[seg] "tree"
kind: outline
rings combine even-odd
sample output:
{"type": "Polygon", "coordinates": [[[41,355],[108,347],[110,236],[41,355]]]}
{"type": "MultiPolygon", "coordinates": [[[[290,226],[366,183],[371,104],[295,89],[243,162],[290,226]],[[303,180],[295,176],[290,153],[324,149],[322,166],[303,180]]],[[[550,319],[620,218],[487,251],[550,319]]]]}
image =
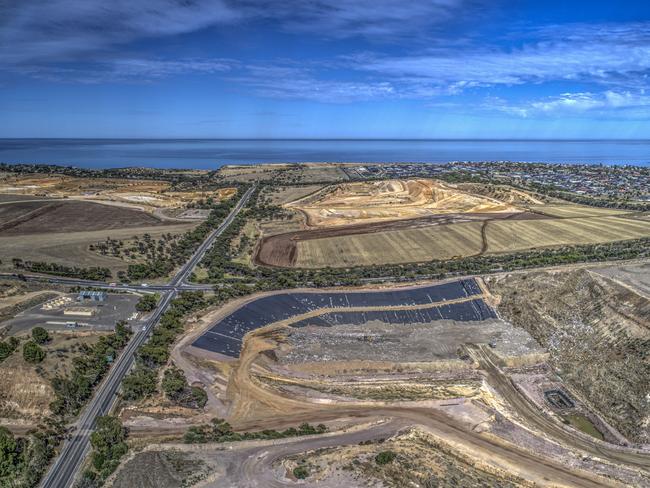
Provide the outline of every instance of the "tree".
{"type": "Polygon", "coordinates": [[[206,391],[202,388],[194,386],[191,386],[191,392],[193,403],[199,408],[203,408],[206,404],[208,399],[206,391]]]}
{"type": "Polygon", "coordinates": [[[128,447],[125,441],[127,433],[125,429],[118,418],[114,416],[103,416],[98,418],[96,430],[91,435],[91,444],[93,448],[92,459],[93,466],[99,473],[104,480],[119,464],[119,459],[128,451],[128,447]]]}
{"type": "Polygon", "coordinates": [[[151,312],[156,308],[159,297],[158,294],[154,294],[150,295],[146,295],[142,296],[136,305],[136,310],[140,312],[151,312]]]}
{"type": "Polygon", "coordinates": [[[19,341],[16,337],[10,337],[6,342],[4,341],[0,342],[0,362],[1,362],[10,356],[16,349],[18,347],[19,341]]]}
{"type": "Polygon", "coordinates": [[[31,332],[33,340],[38,344],[44,344],[50,340],[50,337],[46,329],[42,327],[34,327],[31,332]]]}
{"type": "Polygon", "coordinates": [[[155,371],[141,366],[139,366],[125,378],[122,383],[123,398],[126,400],[137,400],[152,395],[156,390],[156,375],[155,371]]]}
{"type": "Polygon", "coordinates": [[[173,367],[165,371],[162,383],[163,390],[168,397],[173,400],[178,400],[188,385],[184,373],[178,368],[173,367]]]}
{"type": "Polygon", "coordinates": [[[0,479],[8,478],[10,476],[14,473],[17,467],[18,457],[17,448],[17,444],[12,433],[7,428],[0,426],[0,479]]]}
{"type": "Polygon", "coordinates": [[[38,363],[42,361],[45,357],[46,353],[35,341],[29,341],[24,344],[23,349],[23,357],[27,362],[32,363],[38,363]]]}
{"type": "Polygon", "coordinates": [[[293,475],[298,479],[303,480],[301,479],[306,479],[309,475],[310,473],[308,468],[304,465],[300,465],[293,469],[293,475]]]}

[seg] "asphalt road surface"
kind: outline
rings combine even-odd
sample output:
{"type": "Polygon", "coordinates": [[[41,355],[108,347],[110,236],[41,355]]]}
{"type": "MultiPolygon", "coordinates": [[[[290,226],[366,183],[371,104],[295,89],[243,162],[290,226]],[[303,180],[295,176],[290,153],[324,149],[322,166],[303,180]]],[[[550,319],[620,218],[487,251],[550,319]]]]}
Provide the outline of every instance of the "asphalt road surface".
{"type": "MultiPolygon", "coordinates": [[[[44,488],[68,488],[72,485],[90,449],[90,436],[95,427],[97,418],[110,412],[123,379],[130,369],[134,361],[134,355],[139,346],[145,343],[150,333],[166,310],[177,292],[189,289],[182,285],[194,268],[203,257],[214,241],[231,223],[248,200],[255,187],[251,187],[242,197],[235,207],[219,227],[211,232],[193,255],[166,287],[149,287],[152,289],[163,292],[161,300],[156,310],[141,329],[137,330],[129,343],[110,369],[106,377],[97,388],[93,397],[76,422],[72,436],[64,442],[61,452],[40,484],[44,488]]],[[[82,284],[84,280],[73,280],[82,284]]],[[[63,282],[53,278],[53,282],[63,282]]]]}

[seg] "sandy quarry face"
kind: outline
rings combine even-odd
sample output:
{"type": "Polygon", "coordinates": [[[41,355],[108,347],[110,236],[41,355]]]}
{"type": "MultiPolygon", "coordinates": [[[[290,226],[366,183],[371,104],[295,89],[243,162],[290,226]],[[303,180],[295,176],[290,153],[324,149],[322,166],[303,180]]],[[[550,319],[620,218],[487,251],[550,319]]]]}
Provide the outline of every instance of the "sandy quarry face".
{"type": "Polygon", "coordinates": [[[402,219],[407,219],[447,213],[520,212],[515,206],[490,197],[472,194],[445,183],[428,179],[417,180],[393,180],[342,184],[330,187],[314,195],[291,202],[286,206],[302,211],[307,217],[308,224],[313,227],[326,227],[402,219]]]}
{"type": "Polygon", "coordinates": [[[150,209],[165,207],[180,207],[188,203],[209,197],[218,200],[228,199],[236,193],[236,188],[222,188],[211,192],[191,191],[179,192],[170,190],[170,183],[163,181],[140,179],[100,178],[81,178],[58,175],[17,175],[12,174],[0,178],[0,194],[10,194],[44,196],[52,198],[68,198],[88,200],[92,201],[117,202],[124,204],[131,204],[143,209],[150,209]]]}

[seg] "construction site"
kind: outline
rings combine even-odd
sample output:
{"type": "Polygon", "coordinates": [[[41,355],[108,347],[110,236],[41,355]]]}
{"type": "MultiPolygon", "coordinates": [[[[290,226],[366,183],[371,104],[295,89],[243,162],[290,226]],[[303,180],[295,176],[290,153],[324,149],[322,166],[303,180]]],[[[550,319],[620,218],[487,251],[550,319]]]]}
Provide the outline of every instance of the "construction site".
{"type": "Polygon", "coordinates": [[[278,292],[238,299],[192,322],[185,337],[173,349],[172,362],[183,370],[189,383],[206,388],[209,398],[205,408],[197,412],[146,402],[125,407],[120,417],[136,437],[152,430],[170,434],[216,417],[225,419],[238,431],[284,428],[302,422],[322,422],[332,434],[291,440],[238,442],[212,447],[173,443],[151,443],[126,461],[111,480],[115,487],[152,479],[149,472],[155,469],[169,487],[201,479],[201,486],[301,486],[293,471],[304,468],[309,486],[405,486],[458,486],[453,480],[463,480],[464,486],[520,486],[648,486],[650,479],[644,446],[648,443],[648,409],[643,406],[647,365],[642,358],[648,339],[647,320],[648,300],[629,284],[626,288],[604,275],[627,277],[634,271],[630,268],[602,268],[507,274],[398,287],[278,292]],[[624,387],[615,381],[638,353],[634,374],[624,387]],[[392,452],[388,465],[379,465],[374,459],[386,450],[392,452]],[[592,303],[597,295],[601,304],[585,309],[575,303],[592,303]],[[592,311],[605,304],[608,313],[597,317],[592,311]],[[586,348],[594,349],[589,363],[583,363],[586,348]],[[602,382],[603,375],[611,375],[613,382],[602,382]],[[613,405],[639,405],[623,410],[613,405]],[[571,336],[581,326],[581,336],[571,336]]]}
{"type": "Polygon", "coordinates": [[[282,207],[293,215],[290,225],[274,226],[264,222],[258,223],[258,242],[253,251],[252,261],[258,265],[291,268],[311,268],[363,266],[443,260],[544,248],[635,239],[650,236],[650,224],[640,215],[620,209],[586,207],[505,186],[488,191],[480,185],[464,184],[457,185],[429,179],[393,180],[335,184],[322,187],[296,199],[282,203],[282,207]]]}

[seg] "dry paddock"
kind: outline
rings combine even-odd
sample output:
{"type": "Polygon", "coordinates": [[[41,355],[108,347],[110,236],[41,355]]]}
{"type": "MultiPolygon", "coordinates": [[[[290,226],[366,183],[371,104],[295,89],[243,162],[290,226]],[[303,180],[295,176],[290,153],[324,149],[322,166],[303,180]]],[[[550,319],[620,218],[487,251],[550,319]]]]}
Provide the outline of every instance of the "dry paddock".
{"type": "MultiPolygon", "coordinates": [[[[309,268],[417,262],[480,254],[482,245],[481,222],[468,222],[422,228],[346,236],[337,236],[296,242],[295,266],[309,268]]],[[[598,243],[650,237],[650,222],[617,216],[606,216],[536,220],[493,220],[487,223],[485,230],[487,253],[509,252],[564,245],[598,243]]]]}
{"type": "Polygon", "coordinates": [[[110,268],[115,272],[127,268],[128,262],[120,259],[101,255],[89,250],[89,246],[110,237],[114,239],[130,239],[135,235],[150,234],[154,239],[165,233],[180,234],[192,228],[196,223],[181,224],[162,221],[151,214],[134,209],[85,202],[57,200],[23,201],[0,204],[0,269],[6,271],[13,270],[12,259],[19,258],[24,260],[52,262],[63,265],[85,267],[97,266],[110,268]]]}
{"type": "Polygon", "coordinates": [[[152,238],[157,238],[164,233],[180,234],[192,228],[195,224],[180,224],[163,226],[117,229],[83,232],[33,234],[28,237],[24,236],[18,236],[0,237],[0,268],[7,271],[12,270],[12,257],[20,258],[24,260],[52,262],[68,266],[90,267],[95,266],[110,268],[114,272],[127,269],[129,262],[121,259],[104,256],[89,250],[90,245],[104,240],[108,237],[115,239],[129,239],[135,235],[141,236],[145,233],[151,234],[152,238]]]}

